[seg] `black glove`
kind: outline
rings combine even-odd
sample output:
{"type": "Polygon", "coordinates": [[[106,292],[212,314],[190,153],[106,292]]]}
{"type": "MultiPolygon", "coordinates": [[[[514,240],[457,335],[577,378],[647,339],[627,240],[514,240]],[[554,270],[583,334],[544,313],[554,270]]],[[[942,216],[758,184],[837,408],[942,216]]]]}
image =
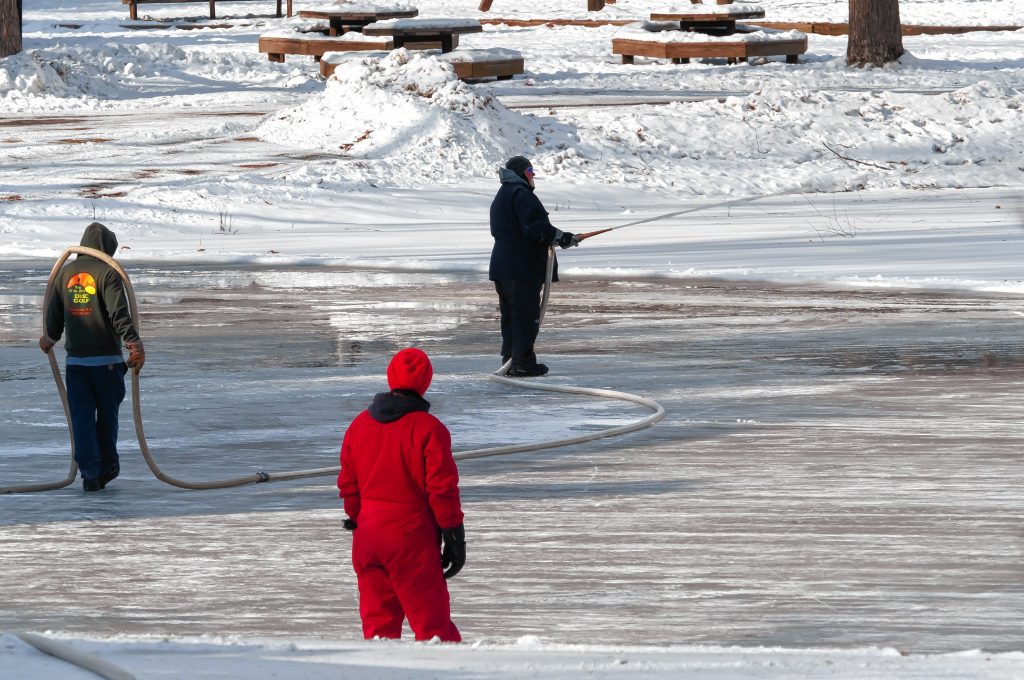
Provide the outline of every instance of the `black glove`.
{"type": "Polygon", "coordinates": [[[441,555],[444,578],[448,579],[459,573],[465,564],[466,558],[466,546],[464,524],[452,528],[441,530],[443,545],[441,555]]]}
{"type": "Polygon", "coordinates": [[[350,518],[346,517],[343,520],[342,525],[345,530],[352,531],[356,529],[357,525],[355,521],[350,518]]]}
{"type": "Polygon", "coordinates": [[[565,249],[579,245],[579,237],[569,232],[562,232],[562,235],[555,242],[560,248],[565,249]]]}

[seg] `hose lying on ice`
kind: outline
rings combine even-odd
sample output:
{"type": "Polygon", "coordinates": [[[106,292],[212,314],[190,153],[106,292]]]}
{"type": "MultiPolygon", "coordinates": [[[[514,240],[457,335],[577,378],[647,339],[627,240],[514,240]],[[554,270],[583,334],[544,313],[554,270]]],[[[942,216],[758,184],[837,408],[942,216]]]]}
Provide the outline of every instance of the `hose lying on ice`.
{"type": "MultiPolygon", "coordinates": [[[[635,431],[652,425],[664,416],[665,410],[655,401],[632,394],[610,390],[531,382],[503,377],[507,364],[494,374],[488,375],[489,380],[527,389],[576,394],[629,401],[652,409],[652,414],[634,423],[569,438],[456,452],[455,459],[462,460],[546,449],[582,443],[635,431]]],[[[139,371],[132,370],[132,412],[139,447],[148,466],[157,479],[176,487],[195,490],[225,488],[266,482],[338,474],[340,466],[277,472],[258,472],[230,479],[207,481],[187,481],[170,476],[159,467],[150,449],[145,435],[141,405],[139,371]]],[[[129,277],[117,261],[102,251],[81,246],[71,246],[63,252],[51,271],[43,301],[44,335],[45,331],[45,314],[54,291],[54,284],[63,265],[72,254],[93,256],[111,266],[123,280],[133,324],[138,332],[139,317],[136,296],[129,277]]],[[[78,472],[74,460],[73,434],[66,389],[55,358],[55,353],[51,350],[47,355],[65,413],[72,445],[72,454],[70,471],[65,479],[55,483],[0,487],[0,494],[42,491],[62,488],[73,483],[78,472]]],[[[547,307],[553,275],[554,254],[553,247],[549,253],[540,317],[542,322],[547,307]]]]}
{"type": "MultiPolygon", "coordinates": [[[[534,382],[504,377],[511,365],[511,358],[493,374],[488,375],[489,380],[521,388],[543,391],[577,394],[628,401],[650,408],[653,413],[644,418],[633,423],[575,437],[516,445],[512,445],[460,452],[453,455],[457,460],[470,459],[566,446],[624,434],[648,427],[659,421],[665,414],[664,408],[656,401],[629,393],[611,390],[534,382]]],[[[549,247],[545,280],[538,323],[543,323],[550,295],[555,259],[554,247],[549,247]]]]}
{"type": "Polygon", "coordinates": [[[19,639],[44,653],[72,664],[108,680],[135,680],[135,676],[115,665],[99,657],[80,651],[69,645],[37,634],[23,632],[15,634],[19,639]]]}

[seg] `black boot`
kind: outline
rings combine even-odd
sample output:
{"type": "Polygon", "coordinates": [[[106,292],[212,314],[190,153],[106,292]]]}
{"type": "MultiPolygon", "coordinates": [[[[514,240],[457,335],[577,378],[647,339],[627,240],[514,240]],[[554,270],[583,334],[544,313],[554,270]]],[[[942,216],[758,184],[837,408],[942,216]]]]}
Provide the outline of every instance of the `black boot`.
{"type": "Polygon", "coordinates": [[[99,480],[95,479],[87,478],[83,478],[83,490],[87,492],[91,492],[98,491],[102,488],[99,480]]]}
{"type": "Polygon", "coordinates": [[[547,374],[549,369],[545,364],[537,363],[531,366],[519,367],[512,367],[508,373],[509,377],[538,377],[547,374]]]}
{"type": "Polygon", "coordinates": [[[101,489],[105,487],[108,483],[119,476],[119,463],[115,463],[105,471],[100,477],[98,481],[101,489]]]}

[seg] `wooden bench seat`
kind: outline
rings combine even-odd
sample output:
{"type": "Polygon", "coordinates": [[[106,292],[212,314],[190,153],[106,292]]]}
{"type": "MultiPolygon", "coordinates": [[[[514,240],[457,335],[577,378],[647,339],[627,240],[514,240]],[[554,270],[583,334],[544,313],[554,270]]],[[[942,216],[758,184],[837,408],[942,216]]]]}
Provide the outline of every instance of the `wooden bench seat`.
{"type": "MultiPolygon", "coordinates": [[[[215,4],[217,0],[122,0],[122,4],[129,4],[129,10],[131,20],[138,20],[138,4],[170,4],[192,2],[200,2],[209,4],[209,15],[210,19],[216,19],[216,11],[215,4]]],[[[276,17],[282,17],[282,0],[276,0],[276,17]]],[[[292,0],[287,0],[287,15],[292,16],[292,0]]]]}
{"type": "Polygon", "coordinates": [[[708,35],[696,32],[678,30],[677,25],[671,22],[643,22],[642,26],[634,23],[614,36],[612,42],[612,53],[621,56],[623,64],[632,64],[637,56],[672,60],[673,63],[687,63],[690,59],[715,58],[725,58],[731,61],[745,61],[752,57],[785,56],[787,63],[798,63],[799,55],[807,51],[807,36],[797,31],[779,32],[737,24],[736,33],[722,36],[708,35]]]}
{"type": "Polygon", "coordinates": [[[354,32],[350,32],[340,36],[329,36],[317,33],[301,33],[292,31],[262,34],[259,38],[259,51],[268,54],[269,61],[283,63],[287,54],[313,56],[318,62],[325,53],[355,51],[359,52],[389,50],[393,48],[392,39],[367,36],[354,32]]]}
{"type": "MultiPolygon", "coordinates": [[[[499,80],[506,80],[524,72],[524,60],[521,52],[502,48],[468,49],[442,53],[438,50],[429,52],[440,60],[451,64],[457,77],[463,80],[475,80],[493,77],[499,80]]],[[[337,66],[347,60],[358,58],[382,58],[387,55],[387,51],[353,54],[341,52],[324,54],[320,62],[320,72],[326,78],[333,74],[337,66]]]]}

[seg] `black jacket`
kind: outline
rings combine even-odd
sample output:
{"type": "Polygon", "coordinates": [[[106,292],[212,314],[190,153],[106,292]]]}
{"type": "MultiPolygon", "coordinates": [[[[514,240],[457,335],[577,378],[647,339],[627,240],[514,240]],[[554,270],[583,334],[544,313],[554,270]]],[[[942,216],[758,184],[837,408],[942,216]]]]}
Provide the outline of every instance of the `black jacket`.
{"type": "MultiPolygon", "coordinates": [[[[134,342],[140,338],[132,323],[127,297],[120,275],[109,265],[92,256],[78,255],[74,261],[64,267],[54,283],[55,289],[46,314],[46,334],[50,339],[59,340],[66,330],[65,350],[69,357],[122,356],[121,341],[134,342]]],[[[86,227],[80,245],[98,250],[113,256],[117,249],[117,237],[102,224],[95,222],[86,227]]]]}
{"type": "MultiPolygon", "coordinates": [[[[549,221],[547,212],[527,182],[509,169],[500,169],[499,174],[501,185],[490,207],[490,230],[494,240],[489,269],[489,280],[509,280],[545,282],[548,247],[562,234],[549,221]]],[[[558,281],[556,261],[553,280],[558,281]]]]}

